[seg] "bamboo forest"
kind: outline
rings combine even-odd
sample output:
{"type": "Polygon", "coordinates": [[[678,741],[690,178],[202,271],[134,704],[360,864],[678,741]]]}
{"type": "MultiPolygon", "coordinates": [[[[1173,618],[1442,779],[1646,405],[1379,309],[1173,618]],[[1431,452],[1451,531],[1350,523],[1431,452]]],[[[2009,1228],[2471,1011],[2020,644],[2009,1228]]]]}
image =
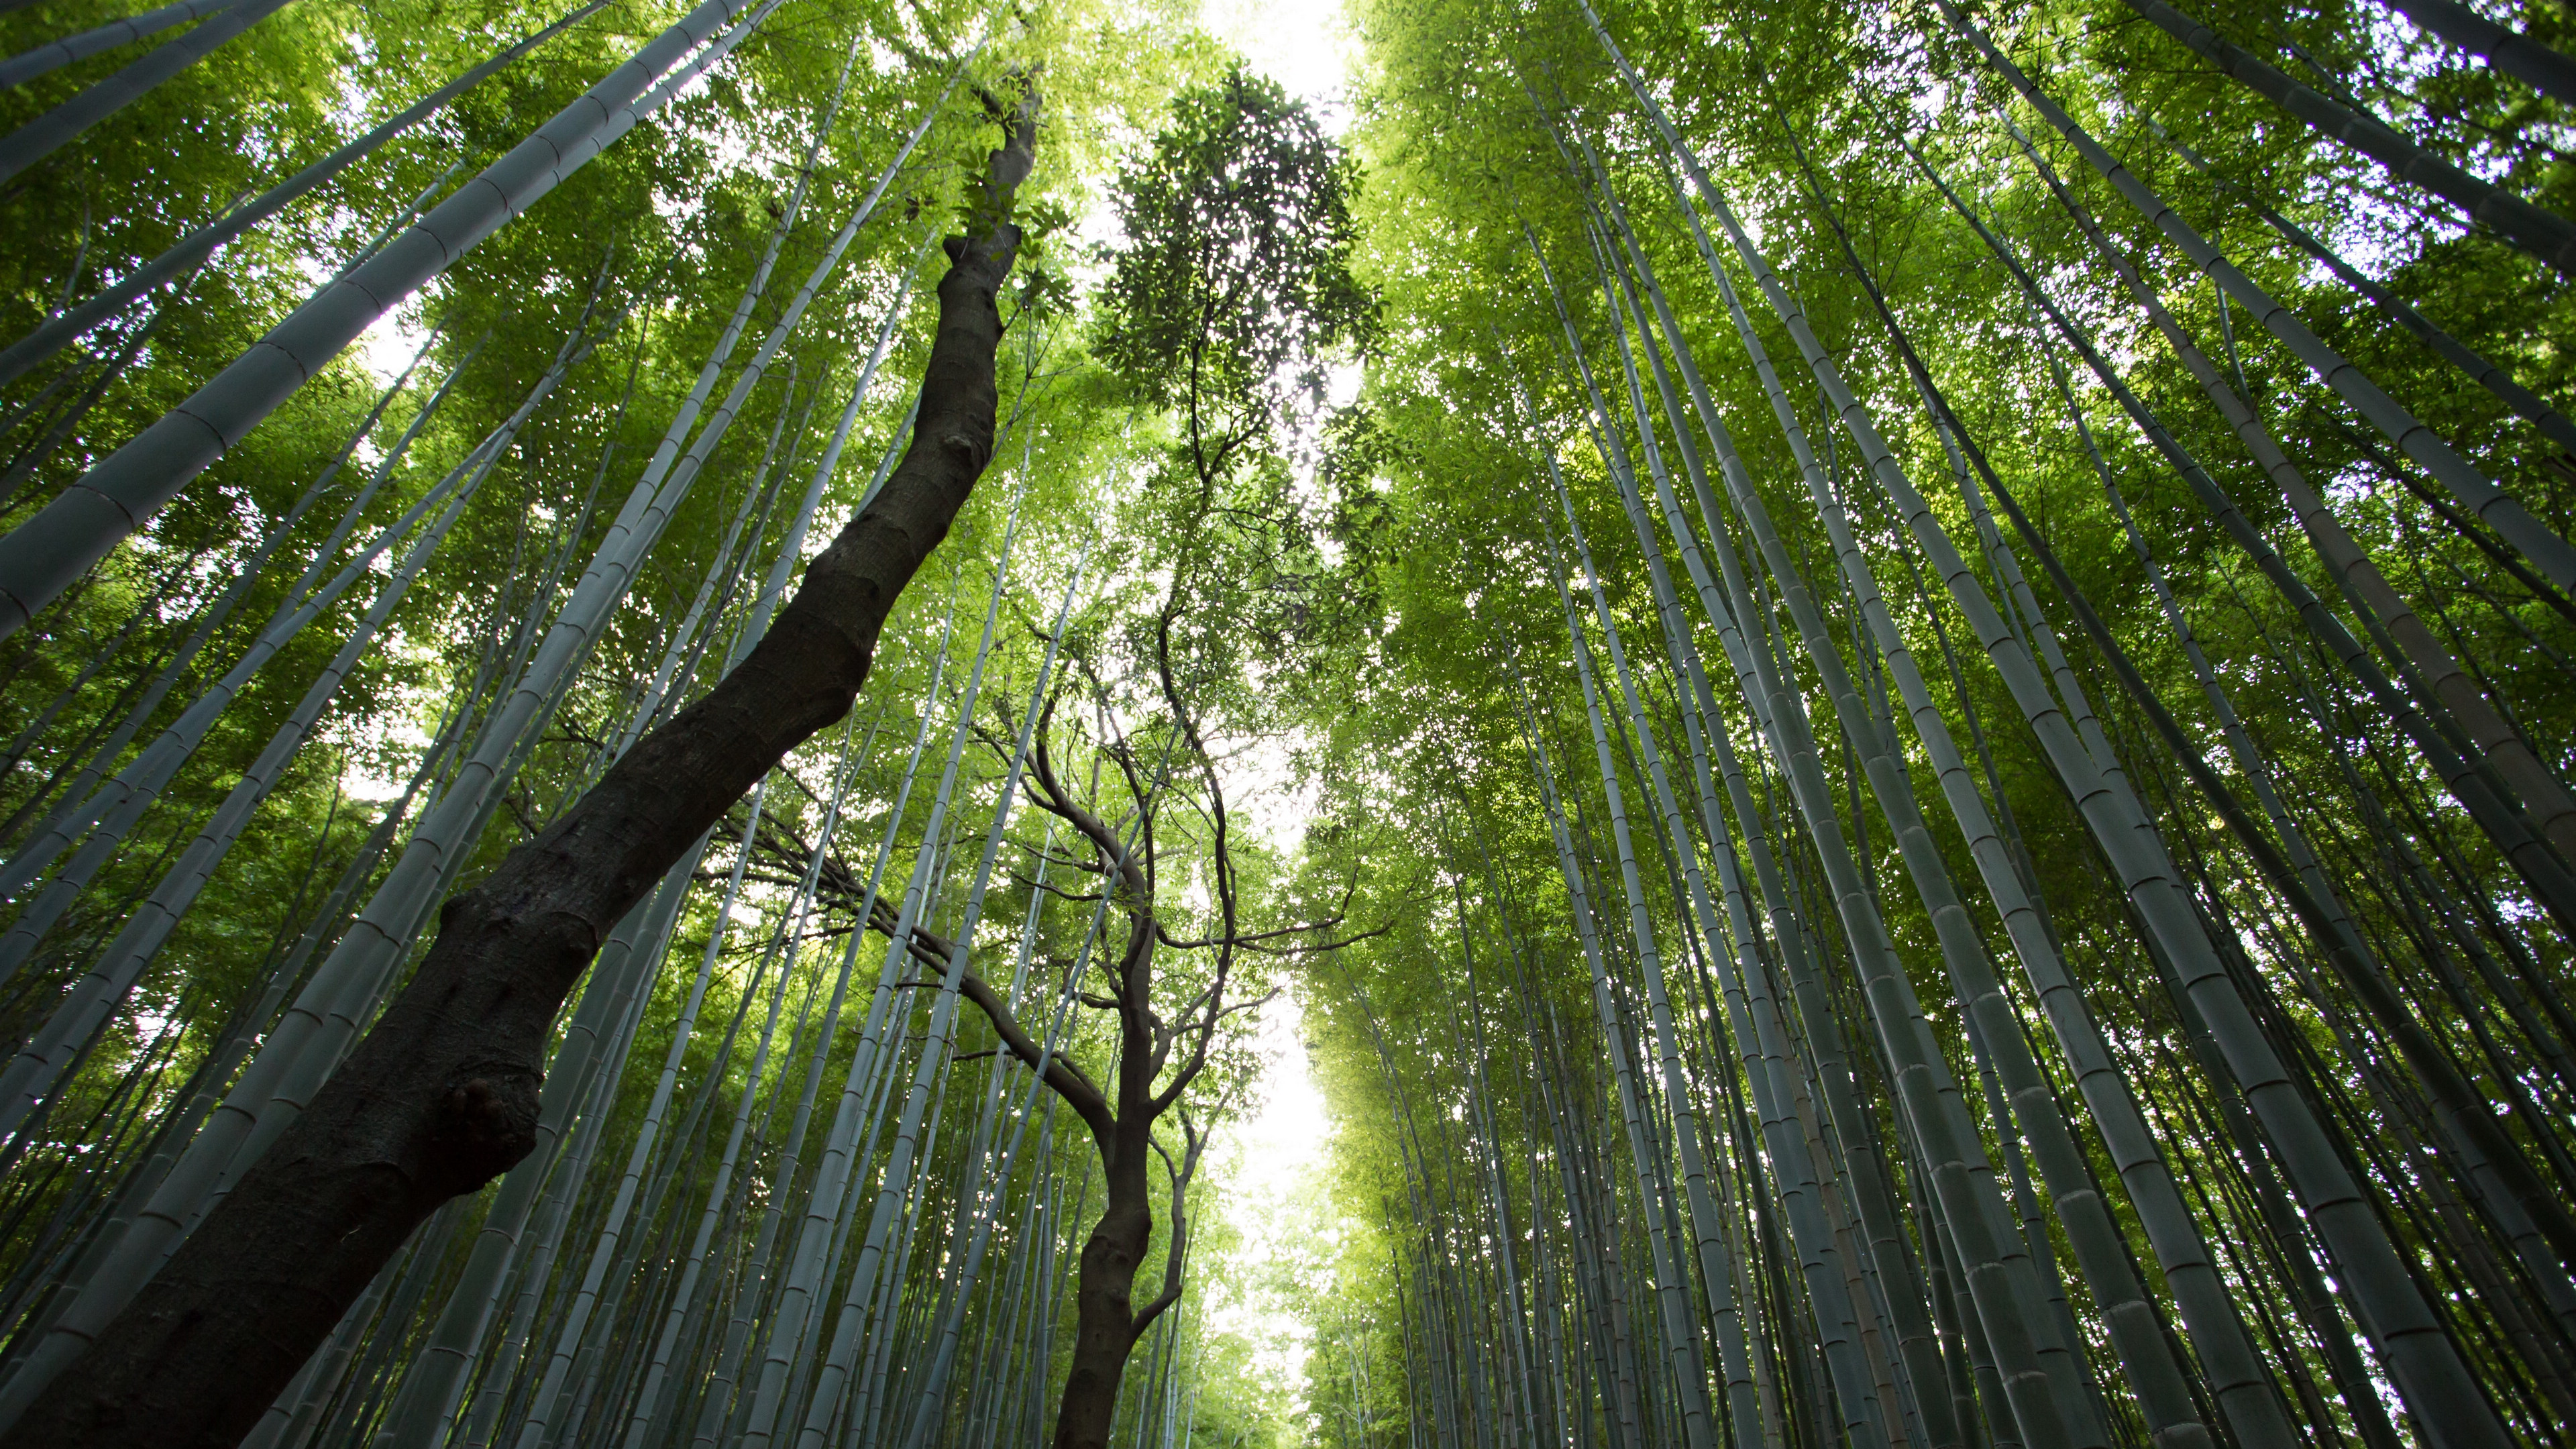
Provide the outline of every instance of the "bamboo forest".
{"type": "Polygon", "coordinates": [[[0,1],[0,1449],[2576,1449],[2576,3],[2564,0],[183,0],[0,1]]]}

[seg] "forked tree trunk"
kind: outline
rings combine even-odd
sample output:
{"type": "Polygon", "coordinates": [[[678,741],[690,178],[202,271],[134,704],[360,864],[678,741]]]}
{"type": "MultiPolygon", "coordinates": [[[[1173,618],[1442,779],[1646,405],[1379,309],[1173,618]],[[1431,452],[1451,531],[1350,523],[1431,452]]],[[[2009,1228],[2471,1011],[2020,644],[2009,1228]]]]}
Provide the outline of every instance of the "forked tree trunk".
{"type": "Polygon", "coordinates": [[[1106,1449],[1126,1367],[1139,1333],[1132,1300],[1134,1281],[1148,1249],[1153,1226],[1146,1156],[1151,1151],[1139,1134],[1121,1133],[1139,1140],[1121,1143],[1120,1157],[1107,1164],[1107,1206],[1080,1254],[1076,1295],[1077,1325],[1072,1360],[1059,1409],[1053,1449],[1106,1449]]]}
{"type": "Polygon", "coordinates": [[[880,629],[905,585],[944,536],[989,460],[996,420],[997,290],[1013,264],[1022,233],[1009,219],[1017,187],[1035,162],[1035,95],[1010,118],[971,231],[945,243],[952,265],[939,286],[939,319],[910,448],[878,497],[818,559],[761,644],[707,696],[643,739],[550,829],[512,852],[484,884],[447,904],[437,941],[410,984],[299,1119],[179,1248],[161,1273],[0,1440],[6,1446],[228,1446],[238,1441],[422,1220],[450,1198],[477,1189],[531,1149],[548,1032],[562,1002],[605,937],[680,855],[790,750],[845,713],[867,677],[880,629]]]}

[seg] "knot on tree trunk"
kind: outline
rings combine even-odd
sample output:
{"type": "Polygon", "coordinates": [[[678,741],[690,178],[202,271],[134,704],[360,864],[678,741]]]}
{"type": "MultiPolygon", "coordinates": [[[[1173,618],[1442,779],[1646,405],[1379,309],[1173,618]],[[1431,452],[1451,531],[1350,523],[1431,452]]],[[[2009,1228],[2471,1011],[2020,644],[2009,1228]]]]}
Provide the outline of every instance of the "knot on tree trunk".
{"type": "MultiPolygon", "coordinates": [[[[1024,236],[1023,228],[1008,220],[996,220],[987,229],[971,234],[955,234],[943,238],[942,247],[952,266],[952,276],[941,279],[942,291],[955,284],[966,292],[991,294],[1011,269],[1024,236]]],[[[987,295],[983,305],[994,305],[987,295]]]]}
{"type": "MultiPolygon", "coordinates": [[[[996,353],[1003,326],[994,298],[1023,237],[1007,217],[1026,159],[995,166],[982,230],[951,240],[915,439],[877,505],[843,532],[782,611],[764,653],[640,741],[548,829],[510,853],[482,884],[442,905],[437,939],[415,975],[295,1122],[216,1204],[160,1271],[0,1438],[16,1449],[164,1449],[238,1443],[412,1233],[444,1200],[474,1191],[533,1151],[550,1024],[605,938],[726,808],[795,746],[845,711],[863,681],[888,609],[943,537],[993,451],[996,353]],[[103,1427],[88,1421],[102,1404],[132,1421],[103,1427]]],[[[1023,154],[1035,144],[1033,101],[1011,121],[1012,144],[1023,154]]]]}
{"type": "Polygon", "coordinates": [[[539,1078],[525,1069],[494,1066],[451,1086],[442,1096],[433,1113],[424,1167],[449,1194],[472,1191],[517,1163],[533,1149],[538,1112],[539,1078]]]}
{"type": "MultiPolygon", "coordinates": [[[[440,910],[439,934],[476,940],[484,949],[505,951],[534,969],[530,979],[560,980],[566,990],[600,950],[607,934],[601,918],[613,919],[604,908],[564,910],[550,899],[568,890],[596,889],[597,865],[564,845],[561,835],[592,820],[559,822],[544,835],[515,847],[486,882],[449,899],[440,910]]],[[[632,793],[615,789],[619,776],[612,770],[606,793],[617,798],[594,815],[622,815],[600,831],[606,851],[620,851],[650,827],[632,793]]],[[[444,963],[433,960],[425,963],[419,980],[438,991],[490,990],[495,983],[455,970],[432,972],[444,963]]],[[[649,889],[656,872],[633,871],[613,884],[636,895],[649,889]]]]}

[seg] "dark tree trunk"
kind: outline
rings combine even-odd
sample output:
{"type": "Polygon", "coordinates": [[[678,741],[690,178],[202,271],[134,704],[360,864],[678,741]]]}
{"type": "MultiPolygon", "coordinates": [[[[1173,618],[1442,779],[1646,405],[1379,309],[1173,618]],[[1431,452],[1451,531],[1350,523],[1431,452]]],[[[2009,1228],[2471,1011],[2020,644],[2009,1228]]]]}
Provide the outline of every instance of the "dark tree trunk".
{"type": "Polygon", "coordinates": [[[819,556],[761,644],[705,697],[641,740],[553,828],[513,851],[484,884],[449,901],[420,971],[300,1118],[241,1180],[93,1346],[0,1439],[5,1449],[227,1449],[238,1442],[418,1224],[449,1198],[475,1190],[530,1151],[550,1023],[605,936],[693,841],[787,753],[848,710],[866,679],[881,627],[904,586],[941,540],[985,467],[996,431],[997,290],[1013,265],[1021,233],[1008,219],[1016,188],[1034,163],[1034,96],[1012,113],[973,228],[945,244],[952,265],[938,287],[939,319],[912,441],[877,501],[819,556]]]}
{"type": "MultiPolygon", "coordinates": [[[[1180,1089],[1160,1098],[1153,1089],[1168,1044],[1155,1027],[1150,1008],[1152,969],[1159,933],[1151,902],[1150,869],[1114,854],[1115,838],[1090,814],[1075,809],[1068,814],[1103,850],[1104,869],[1117,875],[1132,895],[1129,940],[1118,968],[1120,1045],[1115,1072],[1116,1113],[1094,1094],[1075,1103],[1093,1129],[1105,1177],[1105,1207],[1079,1258],[1076,1288],[1077,1326],[1071,1362],[1059,1406],[1053,1449],[1107,1449],[1125,1370],[1137,1340],[1179,1296],[1186,1238],[1182,1196],[1195,1165],[1197,1137],[1183,1125],[1190,1143],[1172,1174],[1172,1229],[1160,1293],[1140,1310],[1134,1300],[1134,1282],[1150,1245],[1154,1227],[1150,1165],[1157,1153],[1152,1130],[1180,1089]]],[[[1049,770],[1044,773],[1046,797],[1061,808],[1063,799],[1049,770]]]]}
{"type": "Polygon", "coordinates": [[[1119,1182],[1125,1174],[1113,1173],[1109,1205],[1086,1242],[1079,1263],[1076,1336],[1071,1366],[1060,1403],[1054,1449],[1106,1449],[1123,1379],[1138,1333],[1132,1301],[1133,1283],[1149,1244],[1153,1223],[1143,1172],[1135,1173],[1132,1185],[1119,1182]]]}

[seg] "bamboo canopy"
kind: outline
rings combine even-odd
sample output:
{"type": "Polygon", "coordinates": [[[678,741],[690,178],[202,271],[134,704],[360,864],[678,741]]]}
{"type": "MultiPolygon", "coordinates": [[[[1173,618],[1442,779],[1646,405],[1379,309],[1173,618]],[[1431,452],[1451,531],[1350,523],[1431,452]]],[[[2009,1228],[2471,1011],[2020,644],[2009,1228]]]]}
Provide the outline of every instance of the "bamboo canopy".
{"type": "Polygon", "coordinates": [[[1347,0],[1338,12],[1138,0],[0,1],[0,1444],[566,1449],[1328,1446],[1332,1449],[2556,1449],[2576,1439],[2576,14],[2561,2],[1347,0]],[[1289,52],[1328,56],[1337,82],[1265,74],[1289,52]]]}

